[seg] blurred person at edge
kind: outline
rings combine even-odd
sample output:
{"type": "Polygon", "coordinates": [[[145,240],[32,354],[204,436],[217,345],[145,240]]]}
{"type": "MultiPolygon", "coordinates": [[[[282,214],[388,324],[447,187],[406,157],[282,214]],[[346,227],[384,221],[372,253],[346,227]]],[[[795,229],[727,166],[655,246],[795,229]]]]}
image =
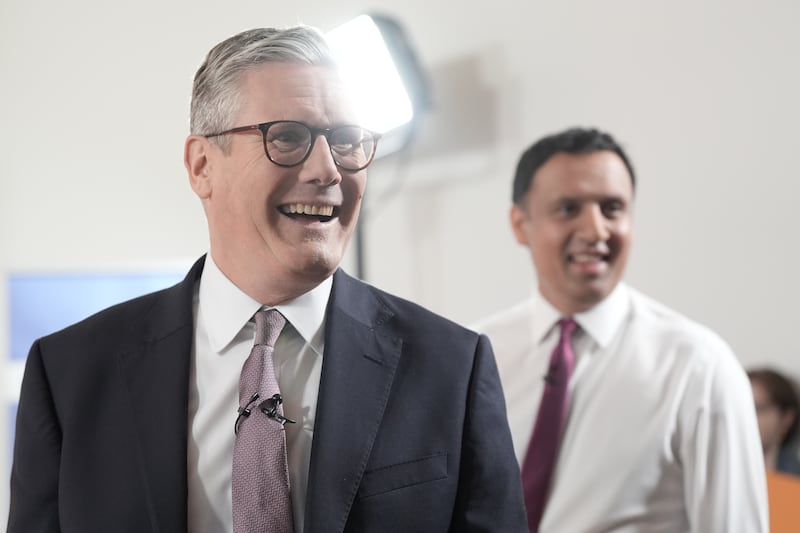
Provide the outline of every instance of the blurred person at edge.
{"type": "Polygon", "coordinates": [[[800,460],[798,454],[796,439],[800,422],[800,402],[796,383],[780,372],[767,368],[751,368],[747,372],[752,388],[766,468],[778,472],[800,476],[800,460]]]}
{"type": "Polygon", "coordinates": [[[540,139],[521,155],[514,180],[510,221],[515,240],[530,250],[538,284],[530,298],[473,326],[490,337],[497,358],[517,457],[521,465],[530,530],[545,533],[611,532],[640,533],[765,533],[769,527],[766,483],[753,403],[745,373],[728,345],[717,334],[642,294],[622,281],[632,242],[635,175],[628,156],[610,134],[594,129],[573,128],[540,139]],[[529,446],[543,394],[561,385],[551,377],[574,360],[574,370],[564,375],[568,409],[561,414],[565,429],[555,446],[545,439],[555,454],[544,456],[541,447],[529,446]],[[557,358],[561,323],[569,323],[572,357],[557,358]]]}
{"type": "MultiPolygon", "coordinates": [[[[525,532],[521,487],[493,352],[487,338],[349,276],[338,267],[357,222],[369,164],[380,136],[360,127],[322,34],[307,26],[284,29],[255,29],[238,34],[213,47],[195,76],[191,107],[192,123],[183,154],[191,187],[202,203],[208,223],[210,250],[196,262],[184,281],[171,288],[120,304],[35,342],[28,357],[20,397],[12,473],[9,533],[59,532],[80,533],[209,532],[264,533],[263,521],[280,517],[280,532],[525,532]],[[255,342],[254,316],[271,319],[269,331],[280,332],[271,355],[281,395],[269,396],[276,403],[252,409],[238,388],[244,362],[255,342]],[[255,452],[259,440],[248,438],[247,454],[234,453],[243,433],[266,426],[270,438],[285,431],[284,445],[255,452]],[[237,483],[255,470],[240,460],[259,465],[268,455],[276,470],[232,495],[232,469],[237,483]],[[231,514],[252,520],[256,527],[234,525],[231,514]],[[280,475],[280,491],[266,492],[280,475]]],[[[269,361],[254,348],[252,361],[269,361]]],[[[267,334],[259,345],[272,346],[267,334]]],[[[272,374],[265,364],[258,374],[272,374]]]]}

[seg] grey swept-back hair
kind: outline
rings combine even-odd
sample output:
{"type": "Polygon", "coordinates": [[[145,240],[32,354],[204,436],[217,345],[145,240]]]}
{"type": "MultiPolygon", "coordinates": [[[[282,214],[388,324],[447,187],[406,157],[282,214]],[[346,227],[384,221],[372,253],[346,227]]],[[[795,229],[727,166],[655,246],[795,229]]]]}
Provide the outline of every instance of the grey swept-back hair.
{"type": "MultiPolygon", "coordinates": [[[[207,135],[235,127],[232,122],[241,102],[240,93],[242,76],[249,70],[269,62],[290,62],[335,68],[336,63],[332,53],[320,31],[310,26],[300,25],[283,29],[271,28],[261,28],[244,31],[221,42],[211,49],[195,75],[193,86],[190,113],[190,129],[192,134],[207,135]]],[[[223,136],[214,139],[224,150],[228,150],[229,136],[223,136]]]]}

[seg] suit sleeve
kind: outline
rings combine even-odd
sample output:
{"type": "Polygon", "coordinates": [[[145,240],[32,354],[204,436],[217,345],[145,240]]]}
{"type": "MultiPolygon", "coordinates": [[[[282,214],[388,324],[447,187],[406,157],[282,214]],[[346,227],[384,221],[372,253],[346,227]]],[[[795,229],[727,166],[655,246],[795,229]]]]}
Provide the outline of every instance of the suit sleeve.
{"type": "Polygon", "coordinates": [[[473,370],[469,389],[457,501],[451,531],[465,533],[502,533],[527,532],[519,469],[514,453],[510,432],[507,421],[505,403],[494,355],[488,337],[480,335],[476,348],[473,370]]]}
{"type": "Polygon", "coordinates": [[[26,362],[17,414],[11,482],[9,519],[7,533],[53,533],[59,531],[58,494],[59,471],[62,434],[45,370],[38,340],[32,347],[26,362]]]}

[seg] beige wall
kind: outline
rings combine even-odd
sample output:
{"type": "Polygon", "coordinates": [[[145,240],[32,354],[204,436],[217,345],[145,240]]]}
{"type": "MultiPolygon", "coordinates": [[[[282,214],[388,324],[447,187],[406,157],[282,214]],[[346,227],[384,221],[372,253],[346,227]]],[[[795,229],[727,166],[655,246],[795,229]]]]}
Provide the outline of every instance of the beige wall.
{"type": "MultiPolygon", "coordinates": [[[[4,0],[0,12],[0,273],[91,268],[132,268],[186,260],[202,253],[207,245],[202,210],[188,187],[181,161],[191,79],[207,48],[223,38],[247,27],[305,22],[326,30],[370,8],[396,15],[405,24],[433,81],[435,109],[423,120],[417,144],[410,153],[377,161],[369,175],[368,280],[466,323],[524,297],[533,281],[527,255],[513,243],[506,224],[511,174],[519,152],[539,135],[573,125],[597,125],[612,131],[627,147],[639,174],[636,244],[628,277],[630,283],[716,329],[731,343],[744,364],[772,363],[798,375],[800,367],[793,340],[799,285],[795,273],[800,257],[794,214],[800,187],[796,158],[800,151],[800,73],[798,69],[800,5],[795,0],[642,2],[638,0],[540,2],[534,1],[406,1],[270,2],[242,0],[232,3],[146,0],[124,4],[102,1],[4,0]],[[378,205],[375,201],[395,179],[405,179],[398,195],[378,205]]],[[[0,350],[8,350],[7,310],[0,304],[0,350]]],[[[9,396],[15,379],[0,365],[0,382],[9,396]]],[[[7,482],[0,483],[0,524],[5,522],[7,482]]],[[[5,461],[0,460],[0,479],[8,479],[5,461]]],[[[9,454],[0,433],[0,458],[9,454]]],[[[0,428],[6,428],[5,409],[0,409],[0,428]]]]}

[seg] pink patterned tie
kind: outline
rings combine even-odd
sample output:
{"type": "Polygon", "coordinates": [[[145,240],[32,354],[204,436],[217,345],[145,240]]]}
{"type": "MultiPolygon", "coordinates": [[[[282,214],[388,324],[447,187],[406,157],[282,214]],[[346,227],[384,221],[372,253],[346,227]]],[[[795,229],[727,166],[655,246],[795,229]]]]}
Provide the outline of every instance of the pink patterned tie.
{"type": "Polygon", "coordinates": [[[232,477],[232,498],[233,532],[238,533],[293,533],[293,520],[288,470],[284,423],[293,421],[283,418],[282,400],[275,374],[272,356],[275,342],[285,324],[285,319],[276,309],[258,311],[255,315],[256,327],[255,344],[242,369],[239,386],[239,416],[236,423],[236,438],[234,447],[232,477]]]}
{"type": "Polygon", "coordinates": [[[556,462],[562,434],[565,428],[569,406],[568,383],[574,367],[574,354],[571,342],[571,337],[577,326],[574,320],[567,318],[560,321],[560,339],[551,356],[548,372],[544,378],[545,384],[538,414],[531,439],[522,468],[522,480],[530,533],[537,533],[547,499],[549,487],[556,462]]]}

